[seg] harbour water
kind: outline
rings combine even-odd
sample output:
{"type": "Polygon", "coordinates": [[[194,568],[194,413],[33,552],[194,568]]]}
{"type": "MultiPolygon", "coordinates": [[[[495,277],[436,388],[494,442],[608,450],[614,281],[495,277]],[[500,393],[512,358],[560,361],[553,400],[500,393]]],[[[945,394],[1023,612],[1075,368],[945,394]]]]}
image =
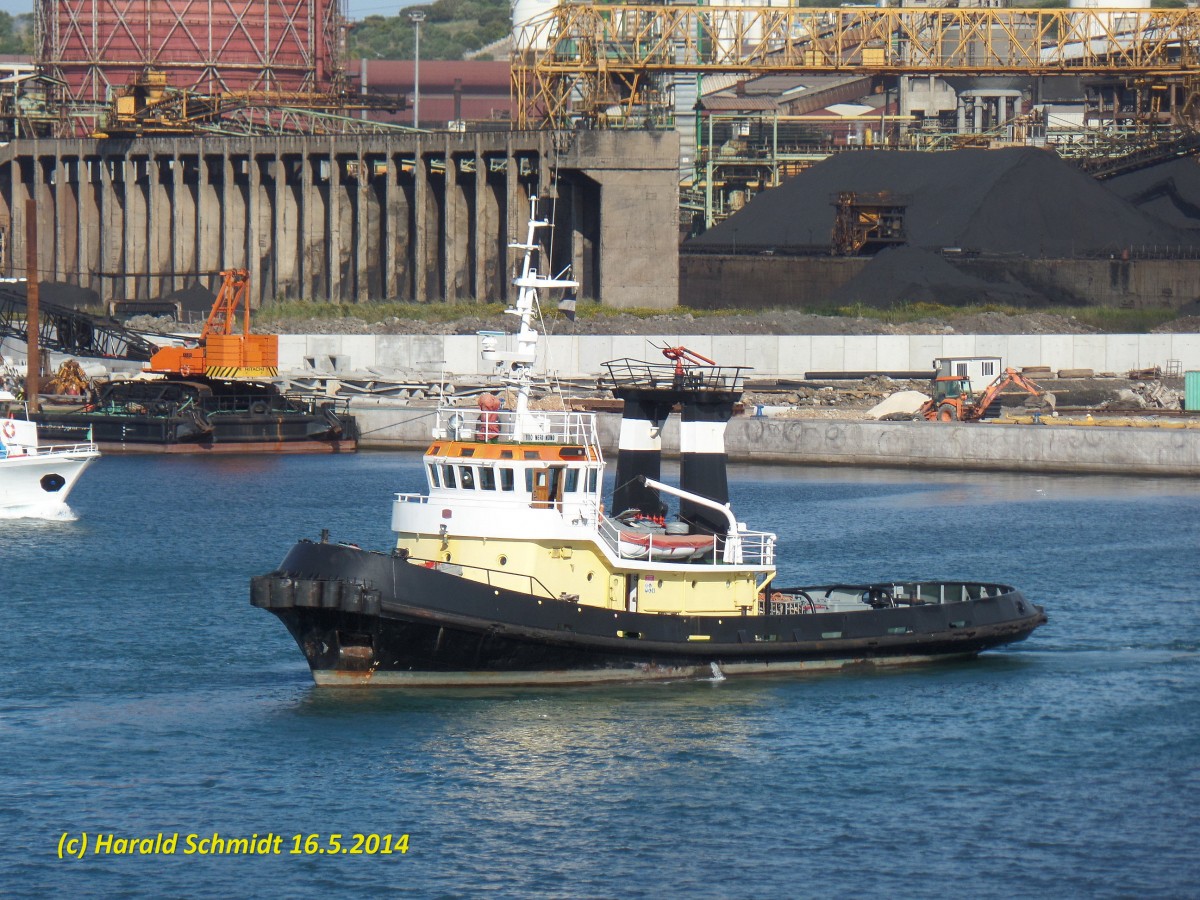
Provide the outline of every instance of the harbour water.
{"type": "Polygon", "coordinates": [[[281,623],[248,603],[249,576],[271,570],[294,540],[330,528],[333,539],[386,547],[391,492],[421,489],[419,457],[406,453],[363,453],[352,457],[102,458],[71,496],[75,521],[0,520],[0,747],[0,895],[551,897],[899,897],[1194,896],[1200,807],[1200,488],[1191,480],[901,472],[846,469],[734,467],[730,487],[741,519],[781,534],[781,584],[901,577],[993,579],[1015,584],[1046,609],[1051,621],[1025,642],[973,661],[894,672],[593,688],[418,692],[318,689],[281,623]],[[96,837],[153,838],[179,836],[173,853],[96,854],[96,837]],[[200,853],[213,838],[282,838],[260,854],[200,853]],[[383,853],[384,837],[406,835],[408,852],[383,853]],[[67,853],[85,833],[90,843],[80,859],[67,853]]]}

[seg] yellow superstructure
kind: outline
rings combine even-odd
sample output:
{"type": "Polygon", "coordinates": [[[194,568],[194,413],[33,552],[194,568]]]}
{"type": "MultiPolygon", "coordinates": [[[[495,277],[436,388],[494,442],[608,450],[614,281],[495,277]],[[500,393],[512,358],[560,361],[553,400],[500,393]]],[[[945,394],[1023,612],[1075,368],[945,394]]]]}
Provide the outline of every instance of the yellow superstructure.
{"type": "MultiPolygon", "coordinates": [[[[740,561],[726,562],[726,538],[719,535],[678,536],[642,531],[605,516],[601,498],[603,461],[598,445],[587,442],[577,444],[450,440],[433,442],[424,458],[429,493],[398,495],[393,518],[398,550],[427,565],[505,590],[574,601],[582,605],[618,610],[673,614],[743,614],[760,612],[760,598],[773,576],[773,536],[747,532],[740,561]],[[682,554],[695,545],[690,559],[652,558],[661,554],[682,554]]],[[[558,413],[550,422],[551,434],[567,431],[595,435],[587,426],[591,413],[558,413]]],[[[507,431],[506,412],[495,414],[507,431]]],[[[466,427],[469,432],[487,426],[476,423],[466,427]]]]}

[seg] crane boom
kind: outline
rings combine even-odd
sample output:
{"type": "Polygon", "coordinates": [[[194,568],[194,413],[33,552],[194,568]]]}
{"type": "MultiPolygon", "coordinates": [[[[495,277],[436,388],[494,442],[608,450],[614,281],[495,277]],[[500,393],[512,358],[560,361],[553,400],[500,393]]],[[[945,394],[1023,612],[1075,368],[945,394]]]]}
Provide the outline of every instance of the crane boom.
{"type": "Polygon", "coordinates": [[[249,293],[249,272],[243,268],[221,271],[223,282],[195,347],[164,347],[155,353],[147,367],[148,371],[185,376],[202,375],[219,378],[251,378],[274,377],[278,375],[278,335],[256,335],[251,333],[249,293]],[[239,307],[243,308],[242,333],[234,334],[233,327],[239,307]]]}

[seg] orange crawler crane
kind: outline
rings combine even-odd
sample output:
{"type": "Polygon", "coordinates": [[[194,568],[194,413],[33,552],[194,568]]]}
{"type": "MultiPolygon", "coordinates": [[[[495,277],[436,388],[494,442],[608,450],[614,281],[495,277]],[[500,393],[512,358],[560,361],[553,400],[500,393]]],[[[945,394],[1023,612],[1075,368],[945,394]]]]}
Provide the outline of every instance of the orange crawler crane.
{"type": "Polygon", "coordinates": [[[203,329],[197,347],[164,347],[153,355],[147,367],[148,371],[185,376],[202,375],[215,378],[260,378],[278,376],[278,335],[255,335],[250,332],[250,306],[248,298],[249,274],[246,269],[231,269],[222,272],[223,282],[203,329]],[[242,334],[232,333],[239,304],[243,310],[242,334]]]}

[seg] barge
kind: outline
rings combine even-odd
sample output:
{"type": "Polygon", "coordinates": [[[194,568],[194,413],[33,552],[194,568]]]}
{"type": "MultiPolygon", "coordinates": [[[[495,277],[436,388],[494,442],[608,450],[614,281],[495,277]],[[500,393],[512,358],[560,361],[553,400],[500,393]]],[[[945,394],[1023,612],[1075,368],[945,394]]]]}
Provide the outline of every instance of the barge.
{"type": "Polygon", "coordinates": [[[277,452],[304,453],[354,452],[357,447],[358,432],[356,420],[348,413],[348,401],[286,394],[269,380],[251,380],[194,375],[115,381],[102,386],[94,400],[79,406],[46,411],[31,415],[47,436],[63,439],[89,432],[102,452],[218,453],[277,452]]]}

